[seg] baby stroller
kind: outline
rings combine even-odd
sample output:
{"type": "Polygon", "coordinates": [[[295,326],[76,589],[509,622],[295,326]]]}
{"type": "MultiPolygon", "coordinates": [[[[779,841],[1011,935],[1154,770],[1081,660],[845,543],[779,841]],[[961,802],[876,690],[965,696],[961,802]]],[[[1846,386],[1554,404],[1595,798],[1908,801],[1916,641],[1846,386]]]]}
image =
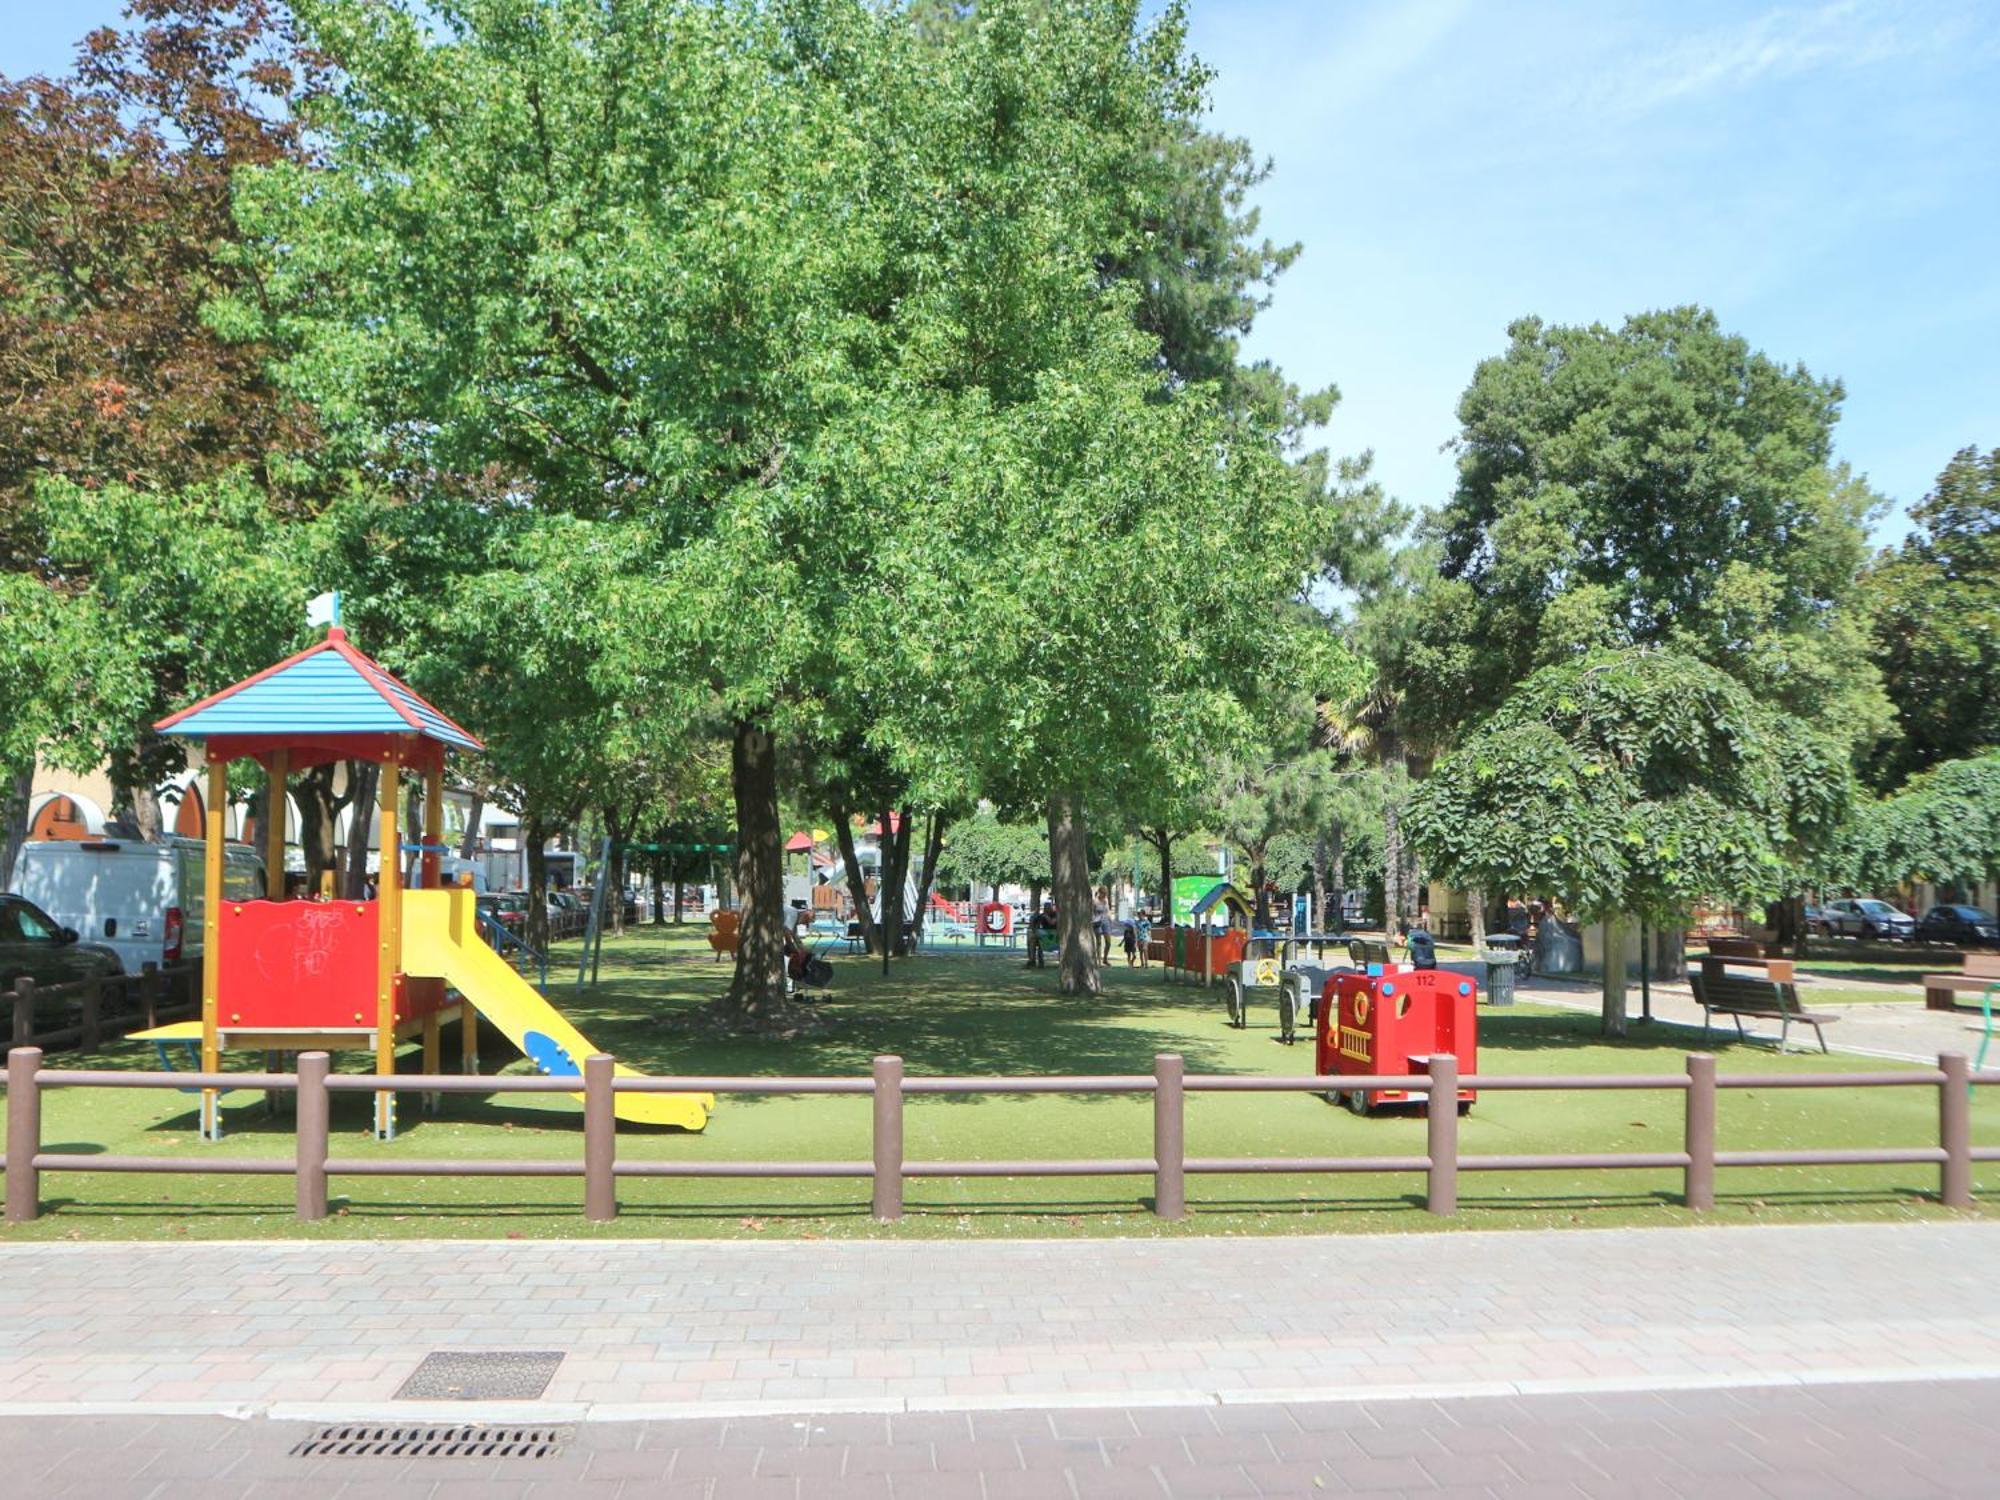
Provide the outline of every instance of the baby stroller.
{"type": "Polygon", "coordinates": [[[785,937],[785,950],[788,991],[791,997],[805,1003],[815,1003],[828,997],[835,970],[817,948],[808,952],[788,930],[785,937]]]}

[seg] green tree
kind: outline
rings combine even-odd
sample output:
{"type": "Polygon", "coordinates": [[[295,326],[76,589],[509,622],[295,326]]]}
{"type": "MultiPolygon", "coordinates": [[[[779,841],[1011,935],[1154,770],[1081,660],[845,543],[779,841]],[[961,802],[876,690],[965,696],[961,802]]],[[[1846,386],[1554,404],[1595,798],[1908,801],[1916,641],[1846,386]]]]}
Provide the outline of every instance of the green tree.
{"type": "Polygon", "coordinates": [[[1911,509],[1912,534],[1871,568],[1867,579],[1878,600],[1874,623],[1874,653],[1896,713],[1901,735],[1885,744],[1869,769],[1878,786],[1892,785],[1935,763],[1967,757],[1980,747],[2000,742],[2000,448],[1984,454],[1969,446],[1952,457],[1929,495],[1911,509]]]}
{"type": "MultiPolygon", "coordinates": [[[[738,886],[747,908],[731,1006],[752,1019],[782,1004],[776,736],[840,732],[857,676],[891,681],[908,658],[895,643],[936,641],[954,622],[950,599],[928,585],[898,595],[881,580],[928,569],[909,538],[912,521],[942,501],[922,439],[962,422],[976,442],[991,413],[1043,396],[1046,374],[1075,361],[1099,336],[1106,291],[1091,256],[1113,240],[1114,206],[1158,120],[1188,99],[1175,26],[1139,33],[1130,7],[996,3],[940,39],[900,11],[849,0],[634,0],[612,8],[582,0],[467,0],[441,5],[315,0],[299,7],[312,37],[341,69],[342,89],[315,116],[329,171],[280,166],[252,175],[242,213],[276,317],[242,299],[216,314],[222,327],[271,337],[288,351],[284,379],[316,407],[336,449],[429,472],[518,473],[518,502],[598,520],[631,519],[651,535],[648,596],[628,627],[655,645],[655,661],[633,691],[698,686],[731,720],[738,886]]],[[[934,761],[912,734],[870,728],[920,783],[934,761]]],[[[936,662],[911,692],[950,680],[936,662]]]]}
{"type": "Polygon", "coordinates": [[[1424,615],[1433,625],[1432,670],[1458,669],[1441,694],[1464,705],[1462,720],[1493,708],[1529,671],[1599,648],[1663,645],[1732,673],[1768,703],[1810,720],[1854,747],[1864,748],[1887,727],[1886,703],[1866,654],[1856,577],[1876,496],[1831,463],[1832,433],[1843,395],[1841,386],[1753,351],[1706,310],[1684,307],[1630,317],[1620,328],[1553,326],[1531,317],[1512,324],[1507,352],[1481,363],[1459,405],[1458,486],[1430,528],[1441,544],[1442,587],[1425,597],[1424,615]]]}
{"type": "Polygon", "coordinates": [[[114,785],[124,790],[129,815],[135,788],[149,790],[186,765],[186,743],[154,735],[154,721],[269,664],[302,642],[305,631],[305,532],[272,510],[266,491],[240,470],[183,489],[159,492],[113,483],[87,490],[70,480],[45,480],[27,510],[31,526],[43,537],[43,571],[65,607],[86,610],[89,629],[100,633],[91,653],[103,667],[93,678],[104,691],[92,695],[84,710],[83,733],[92,766],[108,763],[114,785]]]}
{"type": "Polygon", "coordinates": [[[1975,886],[2000,872],[2000,750],[1988,750],[1977,755],[1940,763],[1914,776],[1891,796],[1866,805],[1857,816],[1849,843],[1845,883],[1862,886],[1891,886],[1914,880],[1975,886]]]}
{"type": "MultiPolygon", "coordinates": [[[[1660,923],[1680,918],[1704,901],[1752,902],[1770,899],[1794,887],[1803,862],[1834,842],[1853,797],[1844,755],[1804,724],[1760,703],[1737,680],[1700,662],[1658,650],[1598,651],[1537,672],[1412,791],[1408,827],[1440,876],[1466,889],[1545,891],[1587,920],[1602,918],[1613,935],[1629,913],[1660,923]]],[[[1618,944],[1607,941],[1606,1030],[1623,1031],[1623,962],[1618,944]]]]}

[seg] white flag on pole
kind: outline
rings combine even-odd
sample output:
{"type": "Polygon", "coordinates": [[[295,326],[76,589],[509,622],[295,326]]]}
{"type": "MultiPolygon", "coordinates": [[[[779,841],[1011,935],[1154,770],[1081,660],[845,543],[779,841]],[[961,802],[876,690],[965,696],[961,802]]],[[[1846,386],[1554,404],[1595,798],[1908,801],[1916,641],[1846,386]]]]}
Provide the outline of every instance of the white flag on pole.
{"type": "Polygon", "coordinates": [[[309,627],[339,624],[339,596],[337,591],[321,593],[309,601],[307,607],[307,622],[309,627]]]}

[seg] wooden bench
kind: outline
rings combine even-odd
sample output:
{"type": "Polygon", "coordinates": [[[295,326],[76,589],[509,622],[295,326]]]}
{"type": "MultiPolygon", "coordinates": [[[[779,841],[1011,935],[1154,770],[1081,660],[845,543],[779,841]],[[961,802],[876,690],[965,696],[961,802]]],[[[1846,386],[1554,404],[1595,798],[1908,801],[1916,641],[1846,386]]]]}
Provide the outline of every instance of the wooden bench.
{"type": "Polygon", "coordinates": [[[2000,954],[1966,953],[1963,970],[1955,974],[1928,974],[1923,977],[1926,1008],[1936,1010],[1952,1010],[1960,1008],[1956,997],[1960,993],[1982,994],[1989,984],[2000,983],[2000,954]]]}
{"type": "Polygon", "coordinates": [[[1717,937],[1710,940],[1707,952],[1701,960],[1704,977],[1724,977],[1730,968],[1762,969],[1766,978],[1775,982],[1791,983],[1796,979],[1795,960],[1784,957],[1767,957],[1764,945],[1753,939],[1730,937],[1717,937]]]}
{"type": "Polygon", "coordinates": [[[1796,983],[1744,975],[1710,972],[1691,972],[1688,977],[1695,999],[1704,1009],[1704,1038],[1708,1035],[1713,1014],[1727,1014],[1735,1023],[1740,1038],[1748,1040],[1742,1018],[1746,1016],[1779,1019],[1781,1023],[1780,1052],[1786,1050],[1790,1025],[1798,1023],[1812,1026],[1824,1053],[1829,1051],[1821,1026],[1840,1018],[1834,1015],[1804,1011],[1799,1004],[1796,983]]]}

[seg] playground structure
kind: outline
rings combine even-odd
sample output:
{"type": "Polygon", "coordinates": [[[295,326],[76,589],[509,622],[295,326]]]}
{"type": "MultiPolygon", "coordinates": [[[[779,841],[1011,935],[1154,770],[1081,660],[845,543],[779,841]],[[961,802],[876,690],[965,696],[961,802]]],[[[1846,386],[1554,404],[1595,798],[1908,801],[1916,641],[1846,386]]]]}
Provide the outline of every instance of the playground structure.
{"type": "MultiPolygon", "coordinates": [[[[1477,1071],[1477,986],[1474,980],[1449,970],[1370,964],[1366,971],[1342,970],[1330,974],[1321,993],[1317,1024],[1316,1071],[1321,1077],[1423,1075],[1432,1055],[1455,1057],[1458,1070],[1471,1075],[1477,1071]]],[[[1364,1116],[1377,1106],[1429,1097],[1421,1090],[1358,1087],[1328,1091],[1329,1102],[1344,1102],[1356,1113],[1364,1116]]],[[[1467,1113],[1477,1094],[1469,1089],[1459,1091],[1459,1113],[1467,1113]]]]}
{"type": "MultiPolygon", "coordinates": [[[[379,1077],[394,1074],[399,1044],[419,1039],[426,1074],[439,1072],[443,1027],[459,1023],[462,1068],[478,1072],[478,1019],[492,1023],[546,1075],[581,1078],[583,1060],[596,1050],[481,937],[473,889],[443,884],[443,770],[449,751],[482,749],[478,740],[353,646],[336,623],[323,641],[159,722],[160,733],[203,742],[206,764],[201,1019],[136,1034],[136,1039],[198,1048],[201,1072],[218,1073],[225,1051],[366,1050],[379,1077]],[[286,776],[331,760],[368,760],[381,765],[377,793],[381,853],[375,897],[368,900],[285,899],[283,855],[286,776]],[[266,894],[262,899],[224,900],[223,868],[228,766],[239,758],[255,760],[266,775],[266,894]],[[421,840],[404,843],[398,822],[405,774],[422,777],[421,840]],[[403,855],[416,855],[406,889],[403,855]]],[[[618,1118],[697,1130],[705,1125],[712,1095],[634,1094],[618,1097],[618,1118]]],[[[395,1136],[396,1093],[375,1092],[374,1132],[382,1140],[395,1136]]],[[[210,1140],[222,1133],[219,1090],[202,1090],[201,1133],[210,1140]]]]}
{"type": "Polygon", "coordinates": [[[1205,986],[1244,960],[1252,911],[1247,895],[1228,882],[1211,877],[1178,877],[1174,883],[1173,923],[1155,927],[1149,958],[1163,966],[1171,979],[1175,973],[1200,975],[1205,986]],[[1215,915],[1225,914],[1229,925],[1217,926],[1215,915]]]}

